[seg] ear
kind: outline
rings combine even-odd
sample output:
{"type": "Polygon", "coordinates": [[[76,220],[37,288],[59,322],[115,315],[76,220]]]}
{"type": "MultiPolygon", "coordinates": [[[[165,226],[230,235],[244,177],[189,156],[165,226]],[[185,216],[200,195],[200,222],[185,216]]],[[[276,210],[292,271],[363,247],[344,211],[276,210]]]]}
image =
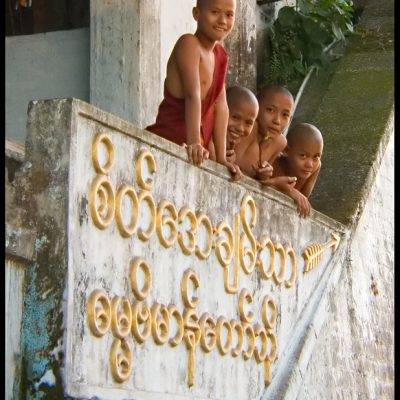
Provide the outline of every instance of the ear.
{"type": "Polygon", "coordinates": [[[196,6],[192,8],[192,15],[194,19],[197,23],[198,20],[198,16],[199,12],[198,6],[197,8],[196,6]]]}
{"type": "Polygon", "coordinates": [[[289,147],[287,144],[286,146],[282,152],[283,155],[286,156],[288,155],[289,147]]]}

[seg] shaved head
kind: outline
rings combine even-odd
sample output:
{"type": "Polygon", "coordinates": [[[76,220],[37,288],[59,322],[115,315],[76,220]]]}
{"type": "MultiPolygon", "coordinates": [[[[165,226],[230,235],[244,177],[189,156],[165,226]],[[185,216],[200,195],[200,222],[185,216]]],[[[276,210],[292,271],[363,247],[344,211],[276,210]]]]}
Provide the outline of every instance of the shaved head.
{"type": "Polygon", "coordinates": [[[281,85],[272,84],[264,87],[258,92],[257,97],[257,98],[260,104],[261,103],[272,94],[279,93],[281,93],[287,96],[294,102],[293,96],[289,90],[281,85]]]}
{"type": "Polygon", "coordinates": [[[245,87],[241,86],[230,86],[226,91],[226,96],[228,107],[232,105],[233,103],[238,102],[244,101],[253,104],[257,109],[258,111],[258,102],[256,97],[252,91],[245,87]]]}
{"type": "MultiPolygon", "coordinates": [[[[212,3],[215,1],[213,0],[197,0],[196,2],[196,6],[199,10],[200,9],[204,8],[207,4],[212,3]]],[[[236,4],[236,0],[234,0],[235,6],[236,4]]]]}
{"type": "Polygon", "coordinates": [[[292,146],[296,143],[307,140],[313,140],[323,144],[323,140],[322,135],[319,129],[313,125],[308,123],[297,123],[296,125],[290,128],[286,136],[288,145],[292,146]]]}

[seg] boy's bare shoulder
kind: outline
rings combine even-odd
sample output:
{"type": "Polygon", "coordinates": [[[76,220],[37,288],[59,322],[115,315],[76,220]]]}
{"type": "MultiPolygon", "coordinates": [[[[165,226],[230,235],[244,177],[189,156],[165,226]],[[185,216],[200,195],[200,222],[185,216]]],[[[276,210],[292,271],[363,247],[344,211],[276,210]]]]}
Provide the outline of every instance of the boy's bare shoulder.
{"type": "Polygon", "coordinates": [[[253,128],[251,133],[246,137],[243,138],[240,142],[236,144],[235,149],[236,153],[248,153],[249,150],[253,149],[257,151],[258,151],[258,144],[257,135],[253,128]]]}
{"type": "Polygon", "coordinates": [[[287,140],[285,136],[282,133],[275,138],[276,148],[278,149],[282,149],[279,151],[281,151],[285,148],[287,144],[287,140]]]}
{"type": "Polygon", "coordinates": [[[175,49],[178,49],[183,47],[185,48],[189,46],[190,47],[197,47],[200,45],[198,40],[196,36],[195,35],[190,33],[186,33],[186,34],[181,35],[178,39],[175,45],[175,49]]]}

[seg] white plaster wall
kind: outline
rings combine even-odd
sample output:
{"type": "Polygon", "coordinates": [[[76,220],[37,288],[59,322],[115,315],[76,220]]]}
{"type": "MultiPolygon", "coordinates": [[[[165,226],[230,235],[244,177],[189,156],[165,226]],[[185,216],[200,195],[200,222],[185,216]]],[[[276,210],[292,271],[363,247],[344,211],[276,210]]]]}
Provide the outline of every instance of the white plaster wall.
{"type": "Polygon", "coordinates": [[[394,220],[394,135],[392,134],[380,167],[352,239],[347,261],[343,268],[336,290],[331,296],[328,312],[329,318],[319,337],[301,389],[296,399],[301,400],[328,400],[333,399],[356,400],[390,400],[394,398],[394,220]],[[377,290],[374,294],[374,284],[377,290]]]}
{"type": "Polygon", "coordinates": [[[166,70],[167,62],[177,39],[183,34],[188,33],[194,33],[196,29],[196,23],[192,16],[192,9],[196,4],[196,0],[161,0],[161,6],[160,29],[161,35],[160,42],[160,83],[161,81],[160,102],[163,94],[163,84],[166,74],[166,70]]]}
{"type": "Polygon", "coordinates": [[[10,37],[5,37],[5,81],[6,85],[5,108],[5,128],[6,136],[24,144],[26,136],[26,112],[29,101],[36,99],[45,99],[52,98],[73,97],[89,101],[89,32],[87,28],[73,30],[43,33],[10,37]]]}
{"type": "Polygon", "coordinates": [[[22,315],[23,299],[22,291],[23,287],[25,271],[22,263],[6,258],[5,263],[5,319],[6,323],[5,346],[5,399],[10,400],[14,399],[13,387],[15,378],[20,375],[20,336],[22,315]]]}
{"type": "MultiPolygon", "coordinates": [[[[88,327],[87,301],[94,288],[104,290],[111,301],[114,296],[127,296],[130,302],[134,302],[129,276],[129,261],[136,256],[142,257],[150,265],[153,280],[151,293],[146,301],[150,306],[155,302],[175,305],[182,311],[181,281],[184,271],[191,267],[198,275],[201,283],[196,293],[201,300],[196,313],[209,312],[215,319],[222,315],[229,319],[238,319],[238,295],[241,288],[247,288],[253,296],[253,304],[246,305],[246,309],[255,313],[254,323],[261,323],[261,304],[265,295],[271,295],[277,307],[278,318],[275,332],[277,340],[278,360],[270,366],[272,381],[277,371],[288,367],[280,361],[280,355],[296,340],[293,334],[309,304],[318,302],[319,284],[334,263],[331,249],[325,251],[319,264],[308,273],[304,273],[303,250],[312,243],[327,243],[332,233],[344,227],[314,211],[309,219],[299,218],[293,203],[289,198],[271,189],[262,189],[249,178],[234,185],[228,182],[229,176],[225,168],[209,160],[201,169],[189,164],[184,149],[147,132],[140,130],[113,116],[82,102],[74,101],[69,176],[68,244],[68,280],[65,293],[66,329],[63,341],[65,352],[64,370],[66,394],[81,398],[97,396],[102,399],[139,398],[143,400],[164,399],[225,399],[246,400],[259,398],[265,389],[263,364],[257,364],[253,358],[246,362],[241,357],[221,356],[216,348],[207,355],[197,346],[195,360],[195,383],[190,389],[187,384],[188,352],[183,343],[174,349],[167,345],[156,346],[151,337],[140,346],[130,334],[127,339],[133,352],[133,370],[127,381],[120,383],[113,381],[110,370],[109,351],[114,338],[110,330],[103,337],[96,337],[88,327]],[[177,243],[169,248],[162,247],[158,235],[154,232],[149,242],[139,241],[136,233],[124,239],[118,231],[115,219],[103,230],[95,226],[90,209],[90,188],[96,176],[92,155],[92,143],[97,133],[107,133],[113,144],[115,158],[111,170],[105,172],[115,192],[124,183],[131,184],[139,194],[135,161],[141,149],[147,149],[153,154],[157,167],[151,194],[157,207],[163,199],[171,201],[178,211],[185,205],[194,211],[201,211],[210,218],[213,227],[224,220],[233,228],[234,214],[239,213],[241,201],[247,193],[254,199],[257,212],[255,226],[251,229],[257,241],[268,236],[275,243],[292,247],[297,258],[296,279],[293,287],[275,283],[273,279],[261,279],[258,268],[248,275],[239,268],[239,292],[230,295],[224,291],[223,267],[218,262],[215,249],[205,261],[192,254],[184,255],[177,243]]],[[[146,213],[141,208],[138,226],[147,229],[146,213]]],[[[196,239],[199,246],[204,246],[204,235],[200,232],[196,239]]],[[[285,279],[289,280],[291,269],[288,261],[285,279]]],[[[278,256],[275,262],[277,270],[282,267],[278,256]]],[[[127,212],[125,204],[123,215],[126,222],[127,212]]],[[[43,114],[47,116],[51,112],[43,108],[43,114]]],[[[243,233],[243,219],[238,229],[243,233]]],[[[179,231],[186,232],[179,223],[179,231]]],[[[41,107],[38,101],[32,107],[41,107]]],[[[248,209],[242,214],[251,215],[248,209]]],[[[244,246],[249,246],[247,238],[244,246]]]]}

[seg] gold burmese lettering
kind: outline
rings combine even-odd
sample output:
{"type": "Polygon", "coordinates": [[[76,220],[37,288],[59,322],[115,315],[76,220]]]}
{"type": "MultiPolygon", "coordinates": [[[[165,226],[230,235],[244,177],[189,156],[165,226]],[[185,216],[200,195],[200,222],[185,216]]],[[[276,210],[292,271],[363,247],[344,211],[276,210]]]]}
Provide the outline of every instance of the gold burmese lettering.
{"type": "Polygon", "coordinates": [[[193,270],[189,269],[187,270],[186,270],[183,276],[181,288],[181,292],[183,301],[185,306],[189,308],[193,308],[194,309],[198,304],[199,300],[197,297],[193,296],[191,300],[189,297],[188,290],[188,285],[189,279],[193,284],[193,285],[196,290],[199,286],[199,279],[193,270]]]}
{"type": "Polygon", "coordinates": [[[210,219],[204,214],[200,212],[196,212],[196,216],[199,228],[202,224],[204,226],[207,234],[207,243],[205,249],[201,250],[199,246],[197,244],[195,247],[195,253],[199,259],[204,260],[208,258],[211,252],[213,245],[212,241],[213,237],[213,228],[211,224],[210,219]]]}
{"type": "Polygon", "coordinates": [[[160,242],[163,246],[167,248],[172,246],[176,240],[178,234],[176,226],[177,212],[175,206],[170,202],[166,200],[162,200],[157,208],[156,227],[157,234],[160,242]],[[164,226],[168,227],[170,232],[170,236],[165,238],[164,233],[164,226]],[[166,210],[170,215],[163,215],[166,210]]]}
{"type": "Polygon", "coordinates": [[[279,243],[278,243],[274,245],[275,249],[275,254],[278,253],[280,260],[280,274],[277,274],[276,267],[274,270],[272,276],[274,281],[276,285],[280,285],[283,281],[285,277],[286,262],[285,251],[284,247],[279,243]]]}
{"type": "Polygon", "coordinates": [[[260,242],[258,246],[259,252],[260,257],[257,259],[256,264],[260,272],[262,278],[266,280],[270,279],[272,276],[274,272],[275,249],[275,247],[273,243],[270,238],[264,237],[260,242]],[[264,263],[263,262],[261,258],[262,251],[266,248],[267,248],[269,252],[269,267],[267,271],[265,271],[264,263]]]}
{"type": "Polygon", "coordinates": [[[103,290],[97,289],[91,293],[88,300],[87,307],[88,324],[92,332],[95,336],[100,337],[106,334],[110,326],[111,322],[111,309],[110,302],[106,294],[103,290]]]}
{"type": "Polygon", "coordinates": [[[267,344],[267,335],[265,329],[258,324],[256,324],[254,328],[255,339],[260,338],[261,345],[261,349],[260,351],[256,345],[254,349],[254,354],[256,362],[259,363],[263,362],[266,358],[268,349],[267,344]]]}
{"type": "Polygon", "coordinates": [[[128,298],[124,297],[115,296],[111,302],[111,326],[112,332],[114,337],[121,339],[123,339],[130,333],[132,320],[132,316],[130,304],[128,298]]]}
{"type": "Polygon", "coordinates": [[[239,302],[238,300],[239,309],[239,313],[241,321],[247,322],[251,322],[252,321],[254,316],[252,312],[250,312],[246,315],[245,316],[244,307],[244,300],[247,300],[248,303],[252,303],[253,299],[250,293],[247,289],[242,289],[239,296],[239,302]]]}
{"type": "Polygon", "coordinates": [[[169,330],[169,313],[167,308],[163,305],[155,302],[151,308],[151,329],[153,337],[154,342],[158,345],[162,345],[168,340],[169,330]]]}
{"type": "Polygon", "coordinates": [[[102,134],[97,134],[92,144],[92,151],[91,153],[92,157],[92,161],[95,171],[100,174],[106,175],[110,170],[114,160],[114,148],[112,142],[110,138],[107,134],[101,133],[102,134]],[[107,160],[104,166],[100,164],[99,157],[99,146],[102,143],[106,146],[107,160]]]}
{"type": "Polygon", "coordinates": [[[120,233],[122,237],[131,237],[134,233],[137,221],[139,204],[138,198],[135,191],[133,187],[127,184],[122,184],[117,191],[116,200],[115,217],[117,226],[120,233]],[[132,205],[131,209],[130,222],[128,226],[126,227],[123,221],[122,214],[122,203],[125,197],[125,196],[129,198],[132,205]]]}
{"type": "Polygon", "coordinates": [[[138,238],[142,241],[148,241],[151,237],[155,231],[156,227],[156,208],[154,200],[150,193],[146,191],[141,191],[138,196],[139,210],[141,204],[145,203],[149,206],[150,214],[151,218],[147,230],[143,230],[141,226],[138,229],[138,238]]]}
{"type": "Polygon", "coordinates": [[[226,293],[233,294],[237,292],[239,283],[238,279],[239,259],[239,231],[240,217],[238,213],[234,217],[234,234],[228,224],[221,222],[215,231],[218,236],[224,231],[228,236],[228,240],[220,239],[213,245],[216,249],[217,258],[224,269],[224,286],[226,293]],[[233,279],[233,284],[230,283],[229,270],[230,270],[229,265],[231,262],[232,256],[234,256],[233,279]],[[224,249],[227,254],[226,258],[223,257],[221,248],[224,249]],[[233,245],[233,251],[231,250],[233,245]]]}
{"type": "MultiPolygon", "coordinates": [[[[129,183],[123,183],[114,190],[108,175],[114,162],[114,145],[107,134],[97,134],[92,144],[92,163],[96,174],[89,188],[89,199],[90,215],[95,226],[102,230],[106,229],[114,219],[121,237],[130,238],[136,233],[139,240],[148,241],[156,231],[161,246],[168,248],[174,246],[177,242],[182,253],[188,257],[194,253],[199,260],[206,260],[214,249],[218,261],[224,270],[224,287],[227,294],[236,294],[239,290],[239,266],[249,276],[257,267],[263,280],[271,279],[278,286],[284,283],[287,289],[295,284],[297,276],[296,253],[290,246],[272,242],[271,238],[265,237],[258,242],[252,231],[256,224],[257,210],[253,198],[247,194],[242,198],[239,212],[234,214],[233,230],[225,220],[219,222],[214,229],[208,216],[200,211],[194,211],[184,205],[179,211],[171,201],[164,199],[157,206],[150,192],[155,182],[156,162],[151,152],[141,148],[135,162],[135,174],[139,192],[129,183]],[[105,147],[105,161],[100,161],[100,145],[105,147]],[[146,179],[143,174],[145,162],[151,177],[146,179]],[[129,215],[123,210],[128,200],[131,206],[129,215]],[[143,217],[145,205],[148,209],[146,221],[143,217]],[[266,254],[269,261],[264,262],[266,254]]],[[[127,297],[114,296],[111,302],[104,291],[95,288],[87,300],[87,322],[93,335],[100,338],[111,330],[114,339],[110,352],[110,369],[113,379],[120,383],[128,380],[132,369],[132,353],[128,341],[129,334],[139,344],[144,343],[151,334],[155,344],[161,346],[168,342],[170,347],[176,347],[183,341],[188,351],[188,386],[194,385],[195,349],[198,344],[204,353],[210,353],[216,346],[220,355],[238,357],[241,353],[244,361],[254,358],[256,363],[264,363],[264,379],[266,386],[271,382],[270,367],[277,357],[277,341],[274,331],[277,319],[277,308],[270,295],[263,298],[261,309],[262,326],[256,322],[253,326],[254,314],[244,307],[254,302],[248,289],[242,289],[238,297],[238,319],[229,320],[224,316],[215,317],[206,312],[199,318],[196,311],[200,299],[189,292],[189,283],[196,291],[200,284],[199,278],[192,269],[185,270],[181,285],[181,291],[184,307],[181,313],[173,303],[166,306],[155,301],[151,307],[145,302],[151,290],[152,279],[149,265],[142,259],[136,256],[130,263],[129,277],[134,300],[131,304],[127,297]],[[139,268],[144,276],[144,284],[138,284],[139,268]],[[173,321],[177,329],[172,331],[173,321]]],[[[322,252],[331,246],[335,252],[339,242],[338,236],[332,233],[332,240],[323,245],[310,246],[303,253],[306,273],[320,261],[322,252]]]]}
{"type": "Polygon", "coordinates": [[[227,293],[234,294],[239,290],[239,263],[245,273],[250,275],[256,266],[259,270],[263,280],[272,279],[277,286],[285,281],[285,287],[289,288],[293,286],[296,280],[296,255],[292,248],[276,243],[265,237],[258,243],[252,231],[256,223],[257,211],[253,198],[247,194],[242,199],[239,213],[234,215],[234,228],[233,232],[227,221],[220,221],[214,229],[208,216],[201,212],[195,212],[184,206],[178,212],[174,204],[168,200],[164,199],[156,206],[153,198],[149,191],[153,188],[156,169],[156,162],[151,152],[145,149],[141,149],[135,163],[136,180],[141,190],[138,195],[133,186],[123,183],[117,190],[116,195],[109,179],[106,175],[111,169],[114,158],[114,149],[111,139],[105,133],[95,136],[92,146],[92,159],[95,170],[98,174],[91,184],[89,198],[91,216],[94,223],[99,229],[105,229],[110,225],[114,217],[120,234],[125,238],[131,237],[137,229],[137,237],[142,241],[148,241],[155,231],[161,244],[166,248],[172,247],[177,241],[183,254],[189,256],[194,252],[201,261],[207,259],[214,248],[218,261],[224,269],[224,288],[227,293]],[[140,210],[146,202],[150,213],[150,220],[146,229],[141,226],[137,226],[140,210]],[[126,226],[122,217],[123,203],[127,197],[131,203],[131,209],[129,222],[126,226]],[[103,167],[98,158],[98,149],[100,142],[106,146],[107,154],[107,161],[103,167]],[[291,272],[290,279],[285,280],[286,268],[286,255],[291,263],[291,272]],[[269,251],[269,265],[267,269],[262,260],[263,251],[269,251]],[[199,245],[199,231],[201,227],[206,236],[204,245],[199,245]],[[145,162],[152,176],[145,180],[142,171],[145,162]],[[186,220],[189,221],[189,229],[182,228],[178,230],[186,220]],[[280,273],[276,269],[276,256],[280,261],[280,273]],[[214,235],[218,239],[213,242],[214,235]],[[241,225],[244,232],[240,232],[241,225]],[[248,209],[251,214],[248,218],[248,209]]]}
{"type": "Polygon", "coordinates": [[[139,257],[135,257],[134,259],[130,261],[130,279],[132,291],[135,297],[139,300],[144,300],[148,295],[151,288],[151,283],[152,281],[150,269],[147,263],[143,259],[139,257]],[[140,290],[137,280],[137,272],[140,267],[143,272],[145,277],[144,281],[144,285],[140,290]]]}
{"type": "Polygon", "coordinates": [[[131,307],[132,313],[132,325],[131,330],[134,337],[139,344],[141,344],[145,342],[149,336],[151,331],[151,313],[149,308],[147,304],[141,301],[133,303],[131,307]],[[143,328],[140,327],[143,325],[143,328]]]}
{"type": "Polygon", "coordinates": [[[216,340],[216,331],[215,333],[216,324],[214,319],[211,315],[207,313],[203,313],[199,321],[199,326],[201,335],[200,339],[200,343],[202,350],[206,353],[212,351],[215,346],[216,340]]]}
{"type": "Polygon", "coordinates": [[[144,180],[142,174],[142,164],[145,159],[148,165],[149,170],[151,174],[155,174],[156,170],[156,165],[155,160],[151,152],[147,150],[142,149],[137,157],[135,170],[136,172],[136,177],[139,187],[145,190],[150,191],[152,188],[154,183],[154,179],[150,179],[144,180]]]}
{"type": "Polygon", "coordinates": [[[168,306],[168,310],[170,317],[171,318],[175,318],[177,325],[177,331],[174,337],[169,338],[169,343],[171,347],[175,347],[180,344],[183,339],[184,333],[183,317],[175,305],[171,304],[169,305],[168,306]]]}
{"type": "Polygon", "coordinates": [[[264,381],[267,387],[271,382],[270,371],[270,367],[272,363],[276,360],[277,352],[276,338],[273,332],[271,331],[267,331],[267,337],[270,339],[271,343],[271,351],[267,356],[264,362],[264,381]]]}
{"type": "Polygon", "coordinates": [[[250,195],[245,195],[241,202],[240,211],[240,215],[243,227],[245,233],[240,235],[240,262],[244,272],[247,274],[251,274],[254,268],[256,261],[256,241],[252,233],[250,228],[253,228],[255,226],[256,218],[256,209],[254,201],[250,195]],[[250,206],[251,214],[251,219],[250,224],[247,220],[246,215],[246,209],[248,204],[250,206]],[[245,241],[246,237],[250,243],[251,247],[245,247],[245,241]],[[248,266],[246,264],[246,258],[248,257],[250,261],[248,266]]]}
{"type": "Polygon", "coordinates": [[[285,281],[285,284],[286,288],[289,288],[293,286],[295,282],[297,274],[296,269],[296,258],[294,250],[290,247],[286,245],[285,247],[285,251],[286,255],[290,258],[291,262],[291,266],[292,266],[290,279],[285,281]]]}
{"type": "Polygon", "coordinates": [[[255,336],[253,328],[250,324],[246,322],[242,322],[243,330],[244,333],[247,337],[248,345],[247,350],[243,350],[242,353],[243,359],[246,361],[250,359],[252,357],[255,345],[255,336]]]}
{"type": "Polygon", "coordinates": [[[128,379],[131,373],[132,369],[132,353],[129,345],[126,340],[114,339],[111,348],[110,355],[110,359],[111,373],[115,381],[121,383],[128,379]]]}
{"type": "Polygon", "coordinates": [[[228,267],[231,262],[233,255],[233,233],[231,228],[225,221],[221,221],[217,226],[214,232],[218,237],[223,233],[227,234],[227,239],[223,238],[219,238],[214,245],[217,258],[223,268],[228,267]]]}
{"type": "Polygon", "coordinates": [[[199,319],[196,310],[199,299],[188,294],[188,283],[191,282],[195,288],[199,288],[200,282],[198,277],[193,270],[187,269],[182,278],[181,290],[184,307],[182,314],[173,303],[167,306],[155,302],[150,308],[145,302],[151,288],[151,278],[150,269],[147,263],[139,257],[134,257],[130,263],[130,275],[131,289],[136,299],[131,304],[127,297],[114,296],[111,303],[103,290],[95,289],[90,295],[87,303],[88,323],[90,329],[94,336],[99,337],[104,336],[109,330],[110,325],[114,339],[110,353],[110,363],[112,376],[115,381],[121,383],[129,378],[132,368],[132,354],[128,341],[129,332],[138,344],[144,343],[151,334],[155,344],[161,346],[168,342],[171,347],[175,347],[184,341],[188,354],[188,386],[194,385],[195,349],[198,344],[204,353],[209,353],[216,347],[222,356],[229,354],[234,358],[241,354],[246,362],[253,357],[258,364],[264,362],[264,373],[266,385],[270,382],[269,370],[270,366],[276,359],[276,340],[273,330],[276,324],[276,308],[275,304],[270,296],[264,296],[261,312],[261,317],[264,327],[259,324],[251,325],[254,316],[251,312],[246,314],[244,310],[244,302],[252,303],[252,298],[248,289],[242,289],[238,298],[238,307],[240,320],[233,319],[229,321],[224,316],[220,316],[216,319],[206,311],[199,319]],[[136,278],[139,267],[144,272],[145,282],[140,289],[136,278]],[[177,328],[176,332],[171,332],[170,323],[173,318],[176,322],[177,328]],[[268,354],[267,340],[271,342],[271,349],[268,354]],[[243,348],[245,335],[247,339],[247,347],[243,348]]]}
{"type": "Polygon", "coordinates": [[[185,308],[183,313],[184,331],[184,341],[186,345],[186,349],[189,351],[188,366],[188,386],[191,387],[194,383],[194,376],[195,354],[195,348],[198,344],[200,340],[201,333],[200,328],[197,322],[198,318],[195,309],[191,308],[185,308]]]}
{"type": "Polygon", "coordinates": [[[217,321],[216,328],[216,333],[217,341],[216,339],[218,349],[221,355],[225,355],[231,350],[232,338],[232,329],[230,324],[226,318],[222,316],[220,316],[217,321]],[[224,345],[223,341],[222,334],[222,329],[225,328],[226,330],[226,341],[224,345]]]}
{"type": "Polygon", "coordinates": [[[198,224],[196,216],[194,212],[187,207],[182,207],[178,214],[178,224],[182,224],[185,219],[188,219],[190,223],[190,229],[186,231],[188,239],[188,244],[185,243],[184,236],[181,232],[178,232],[178,242],[182,251],[186,255],[192,254],[195,249],[195,243],[196,241],[195,236],[198,228],[198,224]]]}
{"type": "Polygon", "coordinates": [[[270,296],[265,296],[262,303],[262,310],[261,312],[262,320],[267,331],[273,330],[275,328],[277,319],[277,311],[276,306],[273,300],[270,296]],[[270,308],[271,312],[271,320],[268,316],[269,312],[268,311],[268,307],[270,308]]]}
{"type": "Polygon", "coordinates": [[[235,346],[231,351],[231,353],[232,357],[236,357],[239,356],[242,350],[244,338],[244,333],[242,324],[238,321],[233,319],[230,322],[232,329],[232,336],[234,331],[236,333],[237,340],[236,344],[236,348],[235,346]]]}
{"type": "Polygon", "coordinates": [[[115,210],[115,195],[110,181],[108,177],[104,175],[97,175],[90,187],[89,204],[91,217],[96,227],[100,229],[105,229],[113,221],[115,210]]]}

